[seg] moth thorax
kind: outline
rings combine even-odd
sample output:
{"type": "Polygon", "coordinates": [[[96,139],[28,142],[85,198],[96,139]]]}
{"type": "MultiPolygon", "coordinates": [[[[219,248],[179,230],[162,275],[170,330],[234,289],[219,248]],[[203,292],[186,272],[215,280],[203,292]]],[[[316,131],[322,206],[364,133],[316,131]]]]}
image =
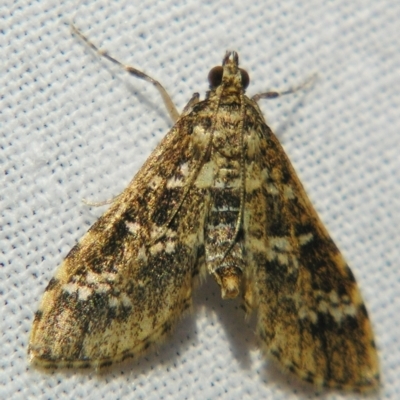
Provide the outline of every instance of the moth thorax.
{"type": "Polygon", "coordinates": [[[223,266],[225,267],[218,268],[215,273],[217,281],[221,288],[221,297],[224,299],[232,299],[237,297],[240,291],[242,272],[239,268],[232,266],[223,266]]]}

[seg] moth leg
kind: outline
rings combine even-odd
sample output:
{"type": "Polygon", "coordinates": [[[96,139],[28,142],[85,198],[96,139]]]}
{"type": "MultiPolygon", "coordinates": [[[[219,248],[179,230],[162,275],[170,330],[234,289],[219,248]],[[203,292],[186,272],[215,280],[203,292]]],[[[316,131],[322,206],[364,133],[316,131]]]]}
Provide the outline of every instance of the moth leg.
{"type": "Polygon", "coordinates": [[[97,202],[91,201],[87,199],[83,198],[82,201],[85,205],[93,207],[98,207],[106,205],[109,205],[115,202],[120,197],[122,193],[119,194],[109,199],[103,201],[97,202]]]}
{"type": "Polygon", "coordinates": [[[290,88],[286,90],[278,91],[270,91],[262,93],[257,94],[252,97],[252,101],[253,100],[257,102],[261,99],[271,99],[279,97],[283,95],[291,94],[297,92],[297,91],[306,89],[308,87],[312,86],[315,82],[317,78],[317,73],[315,73],[312,75],[302,83],[300,85],[290,88]]]}
{"type": "Polygon", "coordinates": [[[107,51],[98,48],[86,37],[82,33],[72,22],[71,24],[71,28],[73,32],[77,35],[92,49],[101,56],[116,64],[122,68],[130,74],[137,78],[142,79],[153,84],[159,92],[163,100],[169,114],[171,118],[174,123],[179,118],[179,114],[171,98],[167,92],[161,84],[156,80],[144,73],[131,66],[124,64],[108,54],[107,51]]]}

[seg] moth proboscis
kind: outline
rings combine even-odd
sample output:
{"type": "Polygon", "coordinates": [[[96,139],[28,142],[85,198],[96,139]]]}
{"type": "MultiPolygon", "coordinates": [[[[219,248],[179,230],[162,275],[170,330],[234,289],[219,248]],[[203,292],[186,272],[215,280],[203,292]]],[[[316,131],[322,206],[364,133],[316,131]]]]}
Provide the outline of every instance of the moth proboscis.
{"type": "Polygon", "coordinates": [[[191,306],[192,291],[199,276],[210,273],[219,285],[223,299],[236,298],[240,292],[246,312],[257,311],[257,331],[263,351],[302,379],[320,386],[357,390],[373,389],[379,385],[378,359],[368,315],[352,273],[318,217],[279,142],[265,122],[256,100],[278,96],[278,92],[263,93],[250,98],[244,94],[250,79],[247,72],[239,68],[237,52],[227,52],[221,66],[213,68],[209,75],[210,89],[202,102],[196,92],[180,116],[165,90],[158,82],[132,67],[126,66],[88,42],[92,48],[133,75],[150,82],[158,88],[175,124],[128,186],[69,253],[48,285],[34,320],[28,350],[32,363],[44,367],[101,368],[137,355],[166,336],[182,313],[191,306]]]}

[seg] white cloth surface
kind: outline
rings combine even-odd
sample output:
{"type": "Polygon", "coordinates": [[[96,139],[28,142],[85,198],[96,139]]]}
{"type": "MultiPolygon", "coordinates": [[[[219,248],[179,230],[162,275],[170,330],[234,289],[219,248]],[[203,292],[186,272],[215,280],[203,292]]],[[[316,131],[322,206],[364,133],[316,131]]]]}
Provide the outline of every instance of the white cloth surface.
{"type": "Polygon", "coordinates": [[[46,373],[29,367],[26,352],[33,315],[44,290],[59,263],[105,208],[86,207],[80,200],[102,201],[120,193],[172,124],[158,93],[151,85],[131,77],[105,60],[98,58],[72,34],[68,24],[75,14],[75,24],[95,43],[119,59],[159,79],[181,110],[194,92],[206,93],[208,70],[219,64],[227,48],[240,54],[241,66],[250,73],[249,96],[273,88],[285,89],[302,82],[314,72],[320,77],[311,89],[259,104],[286,150],[328,230],[347,259],[357,279],[373,323],[381,363],[382,389],[368,398],[400,399],[400,110],[400,65],[399,38],[400,2],[368,0],[346,1],[203,1],[104,1],[83,2],[52,0],[30,2],[3,0],[0,6],[0,43],[1,53],[0,164],[2,168],[0,251],[0,399],[349,399],[361,396],[314,389],[283,373],[260,353],[254,333],[254,320],[246,323],[238,301],[221,301],[219,289],[210,276],[194,295],[194,313],[182,319],[169,339],[155,350],[99,376],[93,371],[60,371],[46,373]]]}

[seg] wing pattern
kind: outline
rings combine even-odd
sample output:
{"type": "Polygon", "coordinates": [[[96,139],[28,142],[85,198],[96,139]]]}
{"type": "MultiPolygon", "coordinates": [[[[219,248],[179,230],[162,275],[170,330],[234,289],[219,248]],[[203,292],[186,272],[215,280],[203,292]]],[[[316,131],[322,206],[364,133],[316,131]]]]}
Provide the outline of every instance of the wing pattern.
{"type": "Polygon", "coordinates": [[[345,388],[357,387],[362,388],[375,387],[379,379],[378,365],[375,346],[367,312],[351,271],[318,217],[279,142],[265,123],[260,120],[261,115],[251,103],[248,108],[247,126],[248,140],[246,163],[247,183],[244,228],[246,234],[246,251],[250,268],[245,298],[248,308],[258,308],[258,333],[266,351],[281,363],[283,367],[294,372],[303,379],[320,385],[345,388]]]}
{"type": "Polygon", "coordinates": [[[184,116],[168,134],[130,184],[109,209],[90,229],[77,245],[71,250],[47,287],[34,321],[30,340],[29,353],[33,363],[45,367],[103,367],[137,354],[159,340],[169,331],[183,311],[190,307],[193,277],[199,274],[205,209],[203,191],[194,187],[184,201],[184,192],[193,166],[201,152],[191,144],[184,116]],[[188,222],[182,218],[173,218],[179,209],[179,216],[191,213],[197,217],[188,222]]]}

